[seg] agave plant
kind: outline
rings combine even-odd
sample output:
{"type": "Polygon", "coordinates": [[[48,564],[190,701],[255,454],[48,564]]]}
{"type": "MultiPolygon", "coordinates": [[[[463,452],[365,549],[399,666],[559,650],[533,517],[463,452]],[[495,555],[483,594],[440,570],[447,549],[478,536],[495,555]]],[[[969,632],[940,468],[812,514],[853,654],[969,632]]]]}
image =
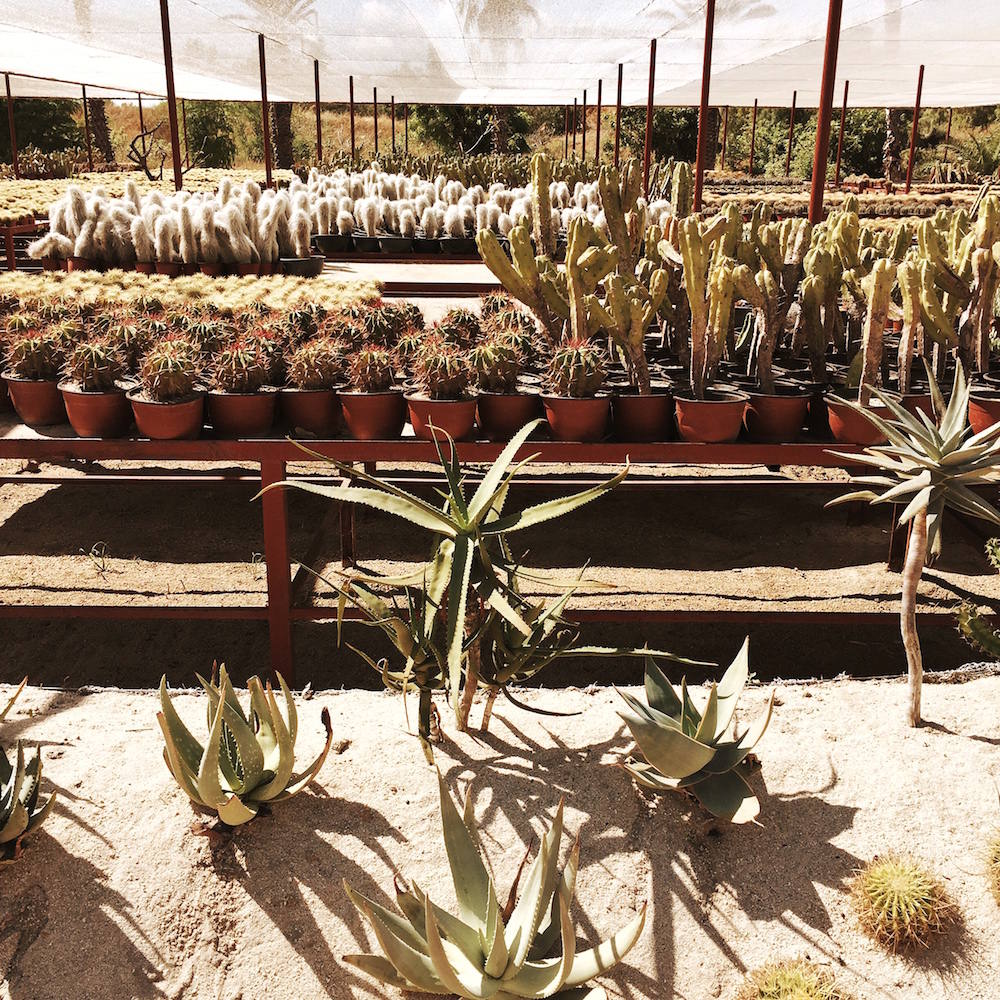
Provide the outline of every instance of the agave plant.
{"type": "Polygon", "coordinates": [[[438,774],[443,834],[459,910],[457,917],[435,905],[417,884],[396,883],[396,899],[400,914],[382,906],[345,885],[349,898],[371,925],[384,955],[346,955],[343,960],[391,987],[413,992],[454,995],[469,1000],[512,1000],[519,997],[597,1000],[606,996],[600,987],[587,989],[584,985],[622,960],[637,941],[644,926],[646,907],[613,937],[594,948],[577,953],[575,932],[570,913],[579,862],[579,840],[573,845],[562,873],[557,870],[563,831],[563,805],[561,801],[551,827],[541,839],[538,852],[527,871],[521,896],[517,899],[520,870],[504,906],[484,861],[470,797],[462,814],[438,774]],[[547,957],[560,942],[560,955],[547,957]]]}
{"type": "Polygon", "coordinates": [[[1000,422],[976,434],[967,425],[970,389],[961,364],[957,365],[951,398],[946,406],[932,370],[924,361],[937,422],[920,411],[914,416],[889,395],[873,390],[895,419],[884,419],[866,408],[863,413],[888,438],[888,445],[867,448],[862,455],[837,455],[857,464],[872,466],[878,474],[853,477],[852,482],[867,487],[834,499],[827,506],[857,500],[873,503],[907,503],[897,523],[910,525],[901,583],[901,633],[909,669],[909,725],[918,726],[921,719],[922,660],[916,625],[917,590],[926,561],[936,558],[941,552],[940,523],[945,507],[1000,525],[1000,512],[970,488],[975,484],[995,481],[1000,467],[1000,422]]]}
{"type": "Polygon", "coordinates": [[[765,710],[755,723],[740,735],[728,736],[739,698],[749,678],[749,638],[718,684],[712,684],[704,707],[699,710],[683,680],[679,695],[652,658],[646,658],[645,685],[648,706],[626,692],[620,692],[631,711],[618,713],[631,731],[645,762],[626,761],[622,766],[642,785],[657,791],[688,791],[712,814],[734,823],[750,822],[758,816],[761,807],[747,780],[752,769],[748,756],[765,732],[771,717],[774,698],[773,690],[765,710]]]}
{"type": "Polygon", "coordinates": [[[245,714],[223,665],[217,683],[197,676],[208,697],[207,711],[209,735],[205,746],[198,742],[180,719],[169,696],[165,676],[160,683],[161,710],[157,716],[165,741],[164,758],[173,777],[196,806],[217,812],[219,819],[228,826],[237,826],[254,819],[262,805],[290,798],[305,788],[319,773],[332,744],[332,726],[327,708],[320,715],[327,734],[324,748],[313,762],[299,775],[293,773],[298,722],[293,696],[279,673],[278,679],[286,710],[282,715],[270,682],[265,689],[256,676],[249,679],[250,711],[245,714]]]}

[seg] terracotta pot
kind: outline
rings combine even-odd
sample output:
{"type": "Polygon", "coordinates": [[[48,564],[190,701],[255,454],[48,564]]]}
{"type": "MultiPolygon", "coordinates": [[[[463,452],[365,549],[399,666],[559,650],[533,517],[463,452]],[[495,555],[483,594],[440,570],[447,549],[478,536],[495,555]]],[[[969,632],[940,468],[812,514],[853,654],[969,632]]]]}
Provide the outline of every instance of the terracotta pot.
{"type": "Polygon", "coordinates": [[[755,391],[747,391],[749,399],[744,415],[744,424],[751,439],[760,442],[793,442],[799,438],[806,420],[810,396],[808,391],[796,386],[776,386],[776,394],[766,394],[755,391]]]}
{"type": "Polygon", "coordinates": [[[223,275],[225,269],[223,264],[219,262],[210,262],[202,261],[199,265],[200,270],[203,275],[211,277],[219,277],[223,275]]]}
{"type": "Polygon", "coordinates": [[[433,440],[436,435],[443,443],[445,434],[456,440],[466,440],[471,438],[475,420],[477,402],[475,398],[458,400],[446,400],[432,399],[420,394],[407,394],[406,399],[410,421],[416,437],[425,440],[433,440]]]}
{"type": "Polygon", "coordinates": [[[153,274],[155,271],[155,266],[154,262],[148,261],[136,261],[135,266],[135,272],[147,275],[153,274]]]}
{"type": "Polygon", "coordinates": [[[672,431],[673,405],[673,396],[668,392],[655,392],[649,395],[641,395],[629,393],[616,394],[612,400],[612,418],[614,435],[619,441],[634,442],[664,441],[670,439],[672,431]]]}
{"type": "Polygon", "coordinates": [[[936,416],[934,412],[932,396],[929,392],[910,392],[899,397],[899,400],[904,409],[917,416],[918,412],[923,412],[932,422],[936,423],[936,416]]]}
{"type": "Polygon", "coordinates": [[[70,383],[60,383],[59,387],[70,423],[77,435],[86,438],[115,438],[125,436],[132,423],[132,412],[124,390],[118,389],[107,391],[84,391],[70,383]]]}
{"type": "Polygon", "coordinates": [[[177,261],[157,261],[155,265],[155,273],[173,278],[179,277],[181,271],[181,262],[177,261]]]}
{"type": "Polygon", "coordinates": [[[478,396],[478,421],[484,436],[491,441],[507,441],[525,425],[541,415],[540,399],[536,394],[522,393],[504,394],[498,393],[480,392],[478,396]]]}
{"type": "Polygon", "coordinates": [[[7,387],[6,382],[0,379],[0,412],[8,412],[12,410],[12,407],[9,393],[7,387]]]}
{"type": "MultiPolygon", "coordinates": [[[[981,432],[1000,420],[1000,391],[986,390],[975,390],[970,397],[969,412],[968,416],[970,425],[975,433],[981,432]]],[[[15,400],[15,409],[17,405],[15,400]]]]}
{"type": "Polygon", "coordinates": [[[729,443],[735,441],[739,434],[748,400],[747,394],[737,390],[718,390],[708,389],[704,400],[696,399],[687,391],[675,394],[675,413],[679,437],[684,441],[700,443],[729,443]]]}
{"type": "Polygon", "coordinates": [[[266,261],[268,262],[261,261],[258,272],[260,276],[270,276],[274,274],[277,266],[274,261],[266,261]]]}
{"type": "Polygon", "coordinates": [[[336,391],[332,389],[302,389],[287,387],[281,389],[279,394],[281,416],[284,422],[292,429],[301,428],[319,437],[332,437],[337,435],[341,422],[341,407],[336,391]]]}
{"type": "Polygon", "coordinates": [[[828,393],[825,398],[827,405],[831,432],[834,440],[840,443],[870,446],[884,443],[886,439],[882,433],[864,414],[860,413],[842,398],[828,393]]]}
{"type": "Polygon", "coordinates": [[[199,273],[200,267],[197,262],[182,262],[180,272],[182,275],[191,276],[199,273]]]}
{"type": "Polygon", "coordinates": [[[357,440],[392,440],[400,437],[406,418],[406,406],[402,392],[397,389],[377,393],[339,392],[338,397],[342,408],[344,420],[350,435],[357,440]]]}
{"type": "Polygon", "coordinates": [[[277,393],[266,391],[251,393],[231,393],[208,391],[207,396],[209,420],[217,436],[227,438],[257,437],[268,433],[274,424],[277,393]]]}
{"type": "Polygon", "coordinates": [[[234,265],[234,273],[239,276],[258,276],[260,272],[260,265],[258,261],[257,263],[238,263],[234,265]]]}
{"type": "Polygon", "coordinates": [[[95,262],[93,259],[74,256],[66,259],[66,270],[71,272],[76,271],[83,271],[95,269],[95,262]]]}
{"type": "Polygon", "coordinates": [[[10,396],[11,402],[20,420],[28,426],[37,427],[66,423],[67,417],[62,396],[55,381],[21,379],[9,374],[4,374],[3,378],[10,396]]]}
{"type": "Polygon", "coordinates": [[[602,440],[606,436],[610,414],[611,400],[609,396],[586,397],[564,397],[543,394],[542,399],[546,417],[554,439],[564,441],[594,442],[602,440]]]}
{"type": "Polygon", "coordinates": [[[42,268],[46,271],[54,271],[63,270],[64,266],[64,260],[61,258],[52,256],[42,257],[42,268]]]}
{"type": "Polygon", "coordinates": [[[181,399],[162,402],[145,398],[141,390],[135,389],[127,394],[139,434],[152,440],[190,440],[200,437],[204,420],[204,398],[201,393],[181,399]]]}

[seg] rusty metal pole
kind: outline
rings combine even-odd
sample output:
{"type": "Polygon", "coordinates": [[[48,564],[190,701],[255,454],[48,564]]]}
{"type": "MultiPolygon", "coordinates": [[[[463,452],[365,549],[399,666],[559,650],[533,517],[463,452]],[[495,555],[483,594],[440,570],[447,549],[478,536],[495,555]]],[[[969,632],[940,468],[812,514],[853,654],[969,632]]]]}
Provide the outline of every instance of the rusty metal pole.
{"type": "Polygon", "coordinates": [[[258,34],[259,60],[260,73],[263,149],[265,164],[266,187],[270,189],[273,185],[272,178],[272,159],[268,96],[267,89],[265,50],[265,43],[263,34],[258,34]]]}
{"type": "Polygon", "coordinates": [[[373,87],[373,113],[374,135],[374,154],[377,159],[378,153],[378,112],[377,91],[377,87],[373,87]]]}
{"type": "Polygon", "coordinates": [[[578,99],[574,97],[573,114],[572,149],[573,158],[575,159],[576,155],[576,148],[578,124],[578,99]]]}
{"type": "Polygon", "coordinates": [[[793,141],[795,116],[797,92],[793,90],[793,95],[790,112],[789,121],[789,126],[786,155],[785,177],[787,178],[790,173],[790,165],[793,141]]]}
{"type": "Polygon", "coordinates": [[[183,97],[181,101],[182,115],[182,128],[184,144],[184,150],[185,166],[190,170],[190,163],[189,148],[186,121],[186,103],[183,97]]]}
{"type": "MultiPolygon", "coordinates": [[[[822,221],[830,138],[833,96],[835,83],[843,0],[830,0],[820,92],[820,99],[817,115],[817,130],[814,151],[809,210],[809,221],[814,225],[822,221]]],[[[843,113],[841,119],[841,140],[843,133],[843,113]]],[[[845,103],[847,90],[845,86],[845,103]]]]}
{"type": "Polygon", "coordinates": [[[394,155],[396,151],[395,134],[395,106],[394,95],[391,95],[390,101],[391,111],[391,146],[392,152],[394,155]]]}
{"type": "Polygon", "coordinates": [[[170,130],[171,151],[175,190],[181,190],[183,183],[183,172],[181,162],[174,79],[174,73],[168,4],[168,0],[160,0],[161,30],[163,43],[167,98],[167,106],[170,130]]]}
{"type": "Polygon", "coordinates": [[[707,0],[706,10],[702,77],[698,124],[698,134],[693,199],[693,212],[700,212],[702,207],[702,195],[704,180],[704,172],[708,141],[708,120],[712,51],[714,31],[715,0],[707,0]]]}
{"type": "Polygon", "coordinates": [[[353,166],[356,155],[355,132],[355,116],[354,93],[353,74],[349,78],[349,107],[350,129],[351,161],[353,166]]]}
{"type": "Polygon", "coordinates": [[[586,157],[587,120],[587,92],[585,88],[583,92],[582,109],[582,132],[581,159],[585,161],[586,157]]]}
{"type": "Polygon", "coordinates": [[[755,142],[758,108],[758,99],[755,98],[752,116],[752,123],[750,144],[749,165],[748,171],[750,176],[753,177],[754,167],[755,142]]]}
{"type": "Polygon", "coordinates": [[[721,156],[721,169],[725,171],[725,163],[727,144],[729,107],[728,105],[724,107],[723,130],[723,134],[721,156]]]}
{"type": "Polygon", "coordinates": [[[140,132],[145,132],[144,119],[142,101],[142,96],[141,92],[137,92],[138,109],[140,129],[140,132]]]}
{"type": "Polygon", "coordinates": [[[317,58],[314,62],[314,80],[315,102],[316,138],[317,163],[322,163],[322,127],[321,118],[320,85],[319,62],[317,58]]]}
{"type": "Polygon", "coordinates": [[[92,144],[88,104],[87,105],[86,86],[81,84],[85,132],[87,148],[88,164],[88,170],[92,173],[94,168],[93,159],[92,144]]]}
{"type": "Polygon", "coordinates": [[[404,153],[408,154],[408,113],[409,107],[408,102],[404,104],[404,153]]]}
{"type": "Polygon", "coordinates": [[[569,109],[568,105],[564,105],[564,159],[568,159],[569,147],[569,109]]]}
{"type": "Polygon", "coordinates": [[[6,99],[9,136],[11,146],[13,175],[15,179],[20,179],[19,166],[19,161],[17,145],[12,94],[10,84],[9,74],[5,73],[6,99]]]}
{"type": "Polygon", "coordinates": [[[908,195],[911,189],[912,177],[915,157],[918,128],[924,71],[924,67],[922,63],[919,68],[916,96],[912,121],[908,164],[907,169],[905,191],[908,195]]]}
{"type": "MultiPolygon", "coordinates": [[[[643,186],[644,196],[648,197],[652,139],[653,117],[653,105],[655,78],[656,38],[650,40],[650,59],[648,79],[643,166],[643,186]]],[[[709,0],[710,4],[715,0],[709,0]]]]}
{"type": "Polygon", "coordinates": [[[849,81],[845,80],[842,108],[840,119],[835,174],[835,187],[839,187],[840,183],[842,154],[847,108],[847,104],[849,88],[849,81]]]}
{"type": "Polygon", "coordinates": [[[598,84],[597,96],[596,113],[595,150],[595,163],[600,163],[600,145],[601,123],[602,97],[602,80],[599,79],[598,84]]]}
{"type": "Polygon", "coordinates": [[[949,108],[948,113],[948,118],[946,132],[944,154],[944,162],[948,162],[948,157],[951,131],[953,111],[953,108],[949,108]]]}
{"type": "Polygon", "coordinates": [[[619,62],[618,67],[617,90],[615,128],[614,153],[614,166],[617,168],[619,164],[622,99],[623,64],[619,62]]]}

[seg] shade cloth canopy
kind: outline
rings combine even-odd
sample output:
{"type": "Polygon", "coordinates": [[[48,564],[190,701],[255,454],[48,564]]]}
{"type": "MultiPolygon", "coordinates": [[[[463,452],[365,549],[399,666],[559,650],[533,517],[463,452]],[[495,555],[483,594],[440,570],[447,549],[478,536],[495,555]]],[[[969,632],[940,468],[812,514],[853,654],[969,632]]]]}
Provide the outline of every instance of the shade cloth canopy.
{"type": "MultiPolygon", "coordinates": [[[[591,102],[601,78],[605,104],[614,102],[618,63],[624,63],[623,102],[631,105],[646,103],[649,39],[658,39],[655,102],[663,106],[698,104],[705,22],[705,0],[349,0],[169,0],[177,96],[195,99],[260,100],[257,33],[266,37],[269,98],[273,100],[313,101],[313,59],[319,61],[322,100],[345,102],[352,73],[357,101],[368,101],[375,85],[381,99],[423,103],[566,104],[587,90],[591,102]]],[[[1000,0],[844,0],[837,86],[849,78],[851,106],[912,106],[919,64],[927,64],[922,103],[926,106],[965,106],[1000,102],[1000,0]]],[[[87,83],[89,95],[111,97],[166,93],[158,0],[5,0],[0,6],[0,70],[10,72],[14,96],[80,96],[79,83],[87,83]]],[[[800,108],[818,105],[828,0],[717,0],[711,92],[712,104],[789,106],[794,89],[800,108]]]]}

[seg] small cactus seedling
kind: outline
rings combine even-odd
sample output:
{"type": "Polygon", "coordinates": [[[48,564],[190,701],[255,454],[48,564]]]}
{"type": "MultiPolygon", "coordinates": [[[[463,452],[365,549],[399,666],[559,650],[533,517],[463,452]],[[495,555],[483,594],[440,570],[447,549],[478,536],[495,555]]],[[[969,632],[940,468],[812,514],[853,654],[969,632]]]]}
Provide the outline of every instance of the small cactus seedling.
{"type": "Polygon", "coordinates": [[[224,348],[214,356],[211,367],[212,382],[218,391],[235,394],[245,394],[256,393],[266,385],[271,375],[271,366],[269,358],[259,343],[249,339],[241,339],[224,348]]]}
{"type": "Polygon", "coordinates": [[[187,398],[195,391],[199,373],[197,348],[190,341],[183,338],[175,337],[160,341],[151,348],[143,360],[139,376],[144,395],[157,402],[168,402],[187,398]]]}
{"type": "Polygon", "coordinates": [[[893,953],[928,947],[933,939],[941,935],[959,919],[959,912],[950,899],[941,880],[913,859],[895,854],[889,854],[875,858],[856,873],[851,885],[851,896],[861,929],[879,944],[893,953]]]}
{"type": "Polygon", "coordinates": [[[321,338],[304,344],[293,353],[287,364],[287,377],[289,385],[301,389],[332,389],[343,381],[345,366],[345,344],[328,338],[321,338]]]}
{"type": "Polygon", "coordinates": [[[471,374],[468,355],[456,347],[435,339],[425,343],[413,359],[413,372],[415,380],[420,391],[433,399],[455,400],[463,398],[467,394],[471,380],[471,374]]]}
{"type": "Polygon", "coordinates": [[[76,345],[69,355],[64,370],[67,379],[77,384],[82,390],[90,392],[106,392],[116,389],[118,381],[126,375],[125,363],[122,356],[113,342],[106,338],[101,338],[76,345]]]}
{"type": "Polygon", "coordinates": [[[604,381],[606,370],[606,355],[599,346],[591,342],[572,339],[560,344],[554,348],[548,370],[549,387],[555,395],[566,397],[593,397],[600,391],[604,381]]]}
{"type": "Polygon", "coordinates": [[[49,331],[43,331],[17,337],[11,342],[8,352],[7,368],[15,377],[28,380],[51,381],[58,379],[65,357],[64,343],[59,336],[49,331]]]}
{"type": "Polygon", "coordinates": [[[796,959],[788,961],[772,963],[750,973],[736,995],[735,1000],[851,1000],[851,996],[839,987],[833,975],[827,970],[803,959],[796,959]]]}
{"type": "Polygon", "coordinates": [[[393,388],[395,381],[395,357],[391,351],[383,347],[366,347],[353,354],[349,367],[350,384],[356,392],[369,393],[387,392],[393,388]]]}
{"type": "Polygon", "coordinates": [[[516,347],[511,343],[497,338],[477,346],[469,352],[469,359],[476,374],[479,387],[484,392],[508,394],[516,392],[518,379],[523,369],[522,359],[516,347]]]}

